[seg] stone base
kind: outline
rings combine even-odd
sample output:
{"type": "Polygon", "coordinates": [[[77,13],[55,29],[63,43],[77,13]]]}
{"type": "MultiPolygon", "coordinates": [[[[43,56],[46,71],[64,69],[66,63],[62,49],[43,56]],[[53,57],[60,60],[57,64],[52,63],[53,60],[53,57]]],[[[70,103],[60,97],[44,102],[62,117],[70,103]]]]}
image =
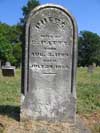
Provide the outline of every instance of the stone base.
{"type": "MultiPolygon", "coordinates": [[[[24,121],[31,120],[32,122],[32,120],[54,122],[62,122],[75,123],[76,111],[76,97],[71,94],[70,94],[63,96],[64,95],[62,92],[62,95],[56,93],[56,91],[54,91],[50,89],[51,90],[46,90],[46,93],[44,93],[44,90],[41,90],[41,94],[43,93],[44,98],[43,96],[42,99],[40,94],[40,96],[36,95],[34,95],[32,91],[25,96],[23,94],[21,97],[21,103],[20,118],[22,121],[24,118],[24,121]],[[49,103],[50,101],[50,105],[49,103]],[[46,96],[47,95],[49,96],[46,96]],[[39,97],[39,100],[38,98],[39,97]],[[54,98],[51,98],[52,97],[54,98]]],[[[40,90],[39,91],[40,93],[40,90]]]]}

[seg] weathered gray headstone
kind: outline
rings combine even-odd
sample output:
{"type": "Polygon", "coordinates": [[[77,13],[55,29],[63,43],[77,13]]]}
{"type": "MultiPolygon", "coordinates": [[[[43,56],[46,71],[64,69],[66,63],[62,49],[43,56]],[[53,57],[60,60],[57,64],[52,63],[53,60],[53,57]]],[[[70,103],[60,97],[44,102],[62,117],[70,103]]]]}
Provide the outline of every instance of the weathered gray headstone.
{"type": "Polygon", "coordinates": [[[96,64],[94,62],[93,64],[88,66],[88,71],[91,75],[93,73],[96,67],[96,64]]]}
{"type": "Polygon", "coordinates": [[[5,76],[15,76],[15,67],[13,66],[11,66],[10,62],[6,62],[5,66],[2,67],[2,75],[5,76]]]}
{"type": "Polygon", "coordinates": [[[94,66],[93,65],[89,65],[88,67],[88,71],[90,74],[93,73],[94,69],[94,66]]]}
{"type": "Polygon", "coordinates": [[[27,22],[26,29],[26,38],[25,55],[25,59],[23,65],[24,72],[22,76],[23,81],[22,82],[22,94],[23,92],[22,98],[21,115],[21,119],[36,120],[56,121],[69,122],[74,122],[75,118],[76,108],[76,85],[75,81],[76,73],[76,68],[77,46],[77,29],[75,21],[71,14],[65,9],[62,7],[49,4],[48,5],[40,6],[35,9],[31,12],[27,22]]]}

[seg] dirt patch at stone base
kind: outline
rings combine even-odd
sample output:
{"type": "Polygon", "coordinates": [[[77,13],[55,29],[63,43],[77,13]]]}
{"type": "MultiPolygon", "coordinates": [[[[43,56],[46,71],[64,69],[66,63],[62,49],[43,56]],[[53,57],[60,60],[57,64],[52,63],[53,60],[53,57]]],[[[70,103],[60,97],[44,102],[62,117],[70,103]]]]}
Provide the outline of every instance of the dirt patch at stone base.
{"type": "Polygon", "coordinates": [[[0,122],[2,129],[0,133],[90,133],[88,129],[82,124],[81,123],[78,119],[77,121],[78,121],[77,123],[79,124],[75,125],[66,123],[53,123],[42,121],[33,121],[19,122],[13,119],[6,116],[4,116],[0,115],[0,122]],[[79,129],[78,127],[79,125],[79,129]]]}

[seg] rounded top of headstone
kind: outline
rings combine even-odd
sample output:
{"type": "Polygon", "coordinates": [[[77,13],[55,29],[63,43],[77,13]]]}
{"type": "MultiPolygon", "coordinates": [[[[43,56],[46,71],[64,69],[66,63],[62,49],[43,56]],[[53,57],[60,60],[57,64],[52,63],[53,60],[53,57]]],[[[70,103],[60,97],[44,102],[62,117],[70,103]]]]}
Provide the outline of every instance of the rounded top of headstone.
{"type": "MultiPolygon", "coordinates": [[[[38,10],[40,10],[46,8],[56,8],[68,13],[70,16],[74,18],[71,12],[67,11],[69,10],[64,7],[60,5],[54,4],[48,3],[50,4],[46,4],[40,5],[34,8],[31,12],[32,13],[38,10]]],[[[32,15],[31,13],[30,15],[32,15]]]]}
{"type": "Polygon", "coordinates": [[[5,65],[6,67],[10,67],[11,65],[11,63],[10,62],[6,62],[5,65]]]}
{"type": "Polygon", "coordinates": [[[28,24],[31,20],[30,21],[31,16],[32,16],[37,12],[43,9],[49,8],[53,8],[58,9],[65,13],[65,14],[69,16],[75,28],[76,34],[78,30],[76,21],[74,17],[70,11],[64,7],[60,5],[49,3],[47,4],[40,5],[36,7],[30,12],[29,17],[27,21],[28,24]]]}

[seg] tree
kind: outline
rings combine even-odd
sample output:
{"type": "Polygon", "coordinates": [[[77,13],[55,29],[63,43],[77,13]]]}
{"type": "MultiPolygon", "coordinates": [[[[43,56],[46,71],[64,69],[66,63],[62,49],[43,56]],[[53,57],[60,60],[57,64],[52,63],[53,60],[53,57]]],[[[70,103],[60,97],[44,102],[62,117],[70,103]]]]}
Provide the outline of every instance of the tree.
{"type": "Polygon", "coordinates": [[[5,61],[5,62],[8,61],[12,62],[13,54],[12,55],[13,51],[12,45],[10,45],[9,41],[7,41],[5,37],[1,34],[0,35],[0,60],[5,61]]]}
{"type": "Polygon", "coordinates": [[[24,47],[25,41],[25,30],[26,22],[28,18],[29,14],[31,11],[31,10],[40,5],[39,1],[37,0],[30,0],[28,1],[26,6],[23,6],[22,10],[23,14],[23,18],[20,19],[20,23],[18,24],[18,28],[19,26],[22,32],[21,36],[20,37],[23,47],[24,47]]]}
{"type": "MultiPolygon", "coordinates": [[[[22,48],[23,46],[24,48],[25,40],[25,27],[26,21],[31,10],[37,6],[39,5],[39,1],[37,0],[29,0],[27,4],[27,5],[22,8],[23,13],[23,17],[20,22],[19,24],[12,26],[6,25],[8,24],[2,23],[0,21],[0,60],[4,61],[2,62],[10,61],[11,63],[12,64],[17,66],[20,65],[21,60],[22,48]]],[[[24,54],[24,51],[23,52],[24,54]]]]}
{"type": "Polygon", "coordinates": [[[39,5],[40,5],[39,1],[37,0],[29,0],[26,6],[23,6],[22,10],[23,14],[23,18],[21,18],[21,22],[23,26],[26,22],[28,17],[28,16],[32,9],[33,9],[39,5]]]}
{"type": "Polygon", "coordinates": [[[79,39],[78,50],[78,65],[81,66],[85,66],[92,65],[94,63],[98,64],[96,65],[100,64],[100,37],[95,33],[94,33],[87,31],[81,31],[79,35],[79,39]]]}
{"type": "Polygon", "coordinates": [[[16,67],[20,66],[22,55],[22,50],[21,45],[22,44],[18,43],[17,44],[13,46],[13,55],[15,59],[16,59],[15,64],[16,67]]]}
{"type": "MultiPolygon", "coordinates": [[[[4,23],[0,23],[0,60],[5,63],[7,61],[11,62],[11,64],[16,65],[16,62],[17,64],[19,60],[17,56],[15,56],[13,55],[16,53],[12,52],[16,50],[14,49],[16,44],[20,43],[20,38],[21,32],[18,26],[14,25],[15,26],[10,26],[4,23]]],[[[20,52],[20,47],[19,50],[20,52]]],[[[18,50],[17,52],[19,53],[18,50]]],[[[21,58],[20,54],[19,55],[21,58]]]]}
{"type": "Polygon", "coordinates": [[[9,43],[14,44],[18,42],[20,42],[20,38],[21,32],[19,28],[17,27],[19,26],[13,25],[15,26],[10,26],[4,23],[0,23],[0,34],[2,34],[6,39],[9,43]]]}

